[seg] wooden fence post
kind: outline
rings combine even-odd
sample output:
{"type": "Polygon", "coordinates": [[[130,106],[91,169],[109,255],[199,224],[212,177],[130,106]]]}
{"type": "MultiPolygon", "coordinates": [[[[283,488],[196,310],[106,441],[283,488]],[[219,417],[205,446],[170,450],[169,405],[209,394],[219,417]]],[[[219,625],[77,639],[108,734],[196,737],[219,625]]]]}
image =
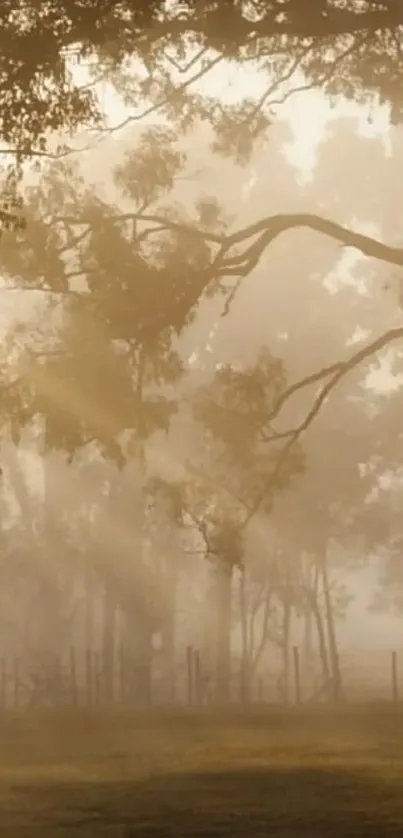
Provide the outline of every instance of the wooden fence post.
{"type": "Polygon", "coordinates": [[[395,649],[392,653],[392,693],[394,703],[399,701],[399,695],[398,672],[398,657],[397,652],[395,649]]]}
{"type": "Polygon", "coordinates": [[[301,695],[300,672],[300,668],[299,649],[296,645],[293,648],[294,674],[295,684],[295,697],[296,703],[298,706],[301,702],[301,695]]]}

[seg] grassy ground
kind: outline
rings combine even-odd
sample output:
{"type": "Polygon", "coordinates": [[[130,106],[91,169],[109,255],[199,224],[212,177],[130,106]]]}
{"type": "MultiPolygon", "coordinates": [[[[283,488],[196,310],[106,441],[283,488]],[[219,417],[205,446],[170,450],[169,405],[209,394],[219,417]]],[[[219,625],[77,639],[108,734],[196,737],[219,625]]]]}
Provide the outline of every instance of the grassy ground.
{"type": "Polygon", "coordinates": [[[138,714],[128,712],[52,713],[14,716],[0,719],[0,834],[8,838],[104,837],[157,836],[161,838],[219,838],[237,836],[244,838],[359,838],[403,837],[403,715],[387,707],[380,709],[357,708],[341,712],[318,712],[282,713],[271,711],[246,713],[154,712],[138,714]]]}

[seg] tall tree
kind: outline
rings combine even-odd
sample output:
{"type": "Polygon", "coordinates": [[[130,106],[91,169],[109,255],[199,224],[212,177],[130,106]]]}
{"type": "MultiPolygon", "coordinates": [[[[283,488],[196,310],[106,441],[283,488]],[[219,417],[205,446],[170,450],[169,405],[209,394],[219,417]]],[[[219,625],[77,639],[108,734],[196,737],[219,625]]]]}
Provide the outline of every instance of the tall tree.
{"type": "Polygon", "coordinates": [[[209,250],[203,238],[192,239],[193,247],[189,249],[189,236],[167,220],[155,243],[149,244],[151,230],[143,216],[143,230],[135,226],[143,210],[151,211],[171,187],[177,169],[183,164],[182,156],[172,146],[172,135],[156,128],[143,138],[137,154],[131,154],[115,173],[117,183],[134,209],[116,224],[114,210],[86,187],[77,168],[56,164],[29,194],[27,234],[22,238],[12,231],[5,236],[1,259],[4,273],[12,285],[19,273],[22,286],[42,292],[44,301],[37,331],[24,338],[17,368],[11,363],[12,386],[3,392],[4,422],[9,422],[16,439],[23,425],[36,422],[42,428],[43,452],[58,449],[70,457],[87,448],[96,457],[114,461],[121,469],[128,463],[137,462],[137,473],[128,476],[128,486],[111,487],[115,518],[121,522],[120,544],[122,562],[111,561],[112,546],[105,532],[106,559],[100,549],[97,566],[107,588],[107,598],[113,596],[129,621],[130,644],[136,646],[135,656],[147,694],[151,661],[151,641],[155,625],[150,596],[139,588],[136,580],[147,577],[144,554],[147,483],[148,479],[146,442],[158,430],[168,431],[170,418],[177,405],[177,384],[182,372],[182,361],[174,346],[174,338],[192,317],[193,280],[204,273],[209,250]],[[132,477],[141,489],[134,523],[132,515],[137,505],[128,499],[132,477]],[[74,209],[79,205],[82,218],[78,231],[74,209]],[[130,570],[130,553],[138,553],[130,570]],[[68,191],[63,188],[67,174],[70,178],[68,191]]]}
{"type": "MultiPolygon", "coordinates": [[[[211,384],[199,390],[194,403],[194,412],[203,427],[208,462],[203,465],[202,472],[209,474],[212,485],[208,502],[202,518],[205,543],[213,568],[216,634],[215,638],[216,648],[215,675],[218,699],[228,701],[230,685],[230,643],[232,624],[233,599],[232,595],[233,573],[236,567],[243,571],[244,565],[243,533],[247,527],[251,513],[258,499],[265,511],[270,511],[277,496],[304,467],[299,445],[289,452],[275,439],[271,445],[265,444],[264,439],[268,416],[274,404],[286,387],[286,373],[280,360],[272,357],[268,351],[263,350],[254,366],[221,365],[211,384]]],[[[241,674],[244,694],[247,677],[244,670],[241,674]]]]}

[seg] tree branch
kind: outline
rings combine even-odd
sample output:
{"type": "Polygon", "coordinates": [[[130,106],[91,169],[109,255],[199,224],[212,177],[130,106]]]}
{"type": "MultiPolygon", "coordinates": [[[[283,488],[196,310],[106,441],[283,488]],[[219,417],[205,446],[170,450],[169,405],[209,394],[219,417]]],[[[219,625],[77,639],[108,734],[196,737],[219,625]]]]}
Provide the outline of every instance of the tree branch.
{"type": "Polygon", "coordinates": [[[276,441],[281,438],[288,439],[280,454],[273,469],[253,505],[246,516],[241,526],[245,528],[271,490],[275,489],[276,482],[281,473],[282,468],[294,445],[298,442],[300,437],[310,426],[319,413],[324,403],[331,392],[342,379],[346,375],[365,360],[394,341],[403,338],[403,326],[391,329],[352,355],[349,359],[327,367],[302,379],[294,384],[284,392],[276,404],[272,414],[268,417],[268,421],[272,421],[289,398],[296,392],[323,378],[330,376],[329,380],[322,386],[312,406],[303,421],[295,428],[283,433],[266,438],[266,441],[276,441]]]}
{"type": "MultiPolygon", "coordinates": [[[[169,230],[186,233],[205,240],[222,246],[225,236],[202,229],[194,225],[183,222],[173,220],[163,215],[148,213],[144,213],[140,212],[131,212],[114,215],[107,215],[105,218],[105,223],[115,224],[124,223],[128,221],[135,221],[156,226],[148,230],[148,234],[169,230]]],[[[88,229],[95,225],[99,225],[99,219],[92,221],[91,216],[91,209],[88,213],[76,216],[72,215],[63,215],[54,217],[54,221],[58,223],[62,223],[72,227],[87,225],[88,229]]]]}
{"type": "Polygon", "coordinates": [[[341,379],[364,361],[384,348],[391,343],[403,337],[403,325],[391,329],[360,349],[346,360],[328,366],[314,373],[309,375],[290,386],[281,396],[277,402],[268,420],[272,421],[279,413],[282,407],[289,399],[296,392],[330,375],[329,381],[321,388],[313,406],[302,423],[293,431],[287,433],[304,432],[320,409],[332,389],[338,384],[341,379]]]}
{"type": "Polygon", "coordinates": [[[214,10],[201,19],[190,17],[183,13],[181,17],[164,21],[154,26],[145,36],[145,41],[154,43],[166,37],[176,37],[187,34],[206,35],[206,30],[213,31],[216,38],[224,37],[235,46],[240,46],[257,37],[261,39],[282,36],[301,38],[326,38],[363,32],[374,33],[384,31],[392,31],[403,24],[403,14],[397,4],[389,1],[389,8],[359,12],[355,3],[350,3],[348,8],[330,7],[325,15],[320,9],[314,10],[312,0],[306,0],[306,8],[301,9],[301,15],[296,15],[295,10],[297,5],[302,6],[304,0],[298,0],[292,4],[271,4],[271,10],[258,20],[247,19],[237,12],[219,14],[214,10]]]}
{"type": "MultiPolygon", "coordinates": [[[[109,216],[105,219],[111,223],[118,223],[133,219],[146,223],[154,224],[162,228],[180,231],[203,238],[219,245],[219,251],[211,266],[211,275],[232,276],[247,276],[258,263],[265,249],[282,234],[293,229],[306,228],[332,238],[345,246],[360,250],[362,254],[394,265],[403,266],[403,247],[388,245],[373,237],[352,230],[334,221],[314,214],[304,213],[279,214],[266,217],[229,235],[218,234],[199,228],[195,225],[173,220],[157,214],[144,214],[135,212],[109,216]],[[256,239],[244,251],[233,256],[228,255],[233,248],[254,238],[256,239]]],[[[57,216],[53,221],[67,223],[72,226],[87,225],[91,226],[91,214],[78,216],[57,216]]]]}
{"type": "MultiPolygon", "coordinates": [[[[205,277],[200,286],[200,298],[212,282],[219,278],[234,277],[238,280],[227,297],[222,316],[228,315],[231,305],[240,286],[242,278],[246,277],[258,264],[264,252],[276,238],[285,232],[303,227],[327,236],[347,247],[352,247],[360,251],[363,255],[402,267],[403,263],[403,248],[388,245],[373,237],[357,232],[329,219],[310,213],[279,214],[266,217],[229,235],[216,233],[199,228],[195,225],[174,220],[158,214],[135,212],[115,215],[107,215],[106,222],[113,224],[134,220],[151,225],[149,234],[168,230],[177,231],[201,238],[217,246],[216,253],[205,273],[205,277]],[[232,249],[246,243],[245,251],[232,256],[230,254],[232,249]]],[[[86,225],[89,229],[99,220],[92,221],[90,212],[79,216],[56,216],[54,220],[73,227],[86,225]]],[[[324,377],[322,372],[318,378],[324,377]]]]}
{"type": "Polygon", "coordinates": [[[145,109],[137,114],[131,114],[120,122],[112,126],[103,127],[98,129],[101,134],[113,134],[125,128],[133,122],[138,122],[148,117],[169,103],[186,90],[195,82],[199,81],[217,65],[224,60],[224,56],[220,54],[212,59],[208,64],[204,65],[192,76],[177,86],[172,85],[172,91],[165,95],[145,109]]]}
{"type": "Polygon", "coordinates": [[[354,231],[329,219],[313,214],[303,213],[279,214],[264,218],[257,222],[244,228],[225,238],[220,256],[217,260],[217,268],[221,274],[233,274],[236,270],[239,275],[247,275],[258,263],[265,249],[281,234],[292,229],[305,228],[321,233],[338,241],[348,247],[352,247],[359,250],[365,255],[396,265],[403,266],[403,248],[399,248],[388,245],[372,237],[354,231]],[[224,258],[231,248],[257,236],[257,240],[250,244],[244,252],[231,257],[224,258]]]}

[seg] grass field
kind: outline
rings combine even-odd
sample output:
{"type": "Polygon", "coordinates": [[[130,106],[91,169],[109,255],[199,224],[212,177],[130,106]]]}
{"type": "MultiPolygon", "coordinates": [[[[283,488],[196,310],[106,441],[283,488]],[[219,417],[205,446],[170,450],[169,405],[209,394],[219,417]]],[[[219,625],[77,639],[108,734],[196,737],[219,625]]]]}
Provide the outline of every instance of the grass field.
{"type": "Polygon", "coordinates": [[[386,705],[383,709],[357,708],[341,711],[277,712],[270,710],[247,713],[223,712],[101,712],[24,714],[0,718],[0,834],[6,838],[56,838],[63,835],[78,838],[93,836],[187,838],[242,836],[246,838],[343,838],[403,836],[403,714],[386,705]]]}

